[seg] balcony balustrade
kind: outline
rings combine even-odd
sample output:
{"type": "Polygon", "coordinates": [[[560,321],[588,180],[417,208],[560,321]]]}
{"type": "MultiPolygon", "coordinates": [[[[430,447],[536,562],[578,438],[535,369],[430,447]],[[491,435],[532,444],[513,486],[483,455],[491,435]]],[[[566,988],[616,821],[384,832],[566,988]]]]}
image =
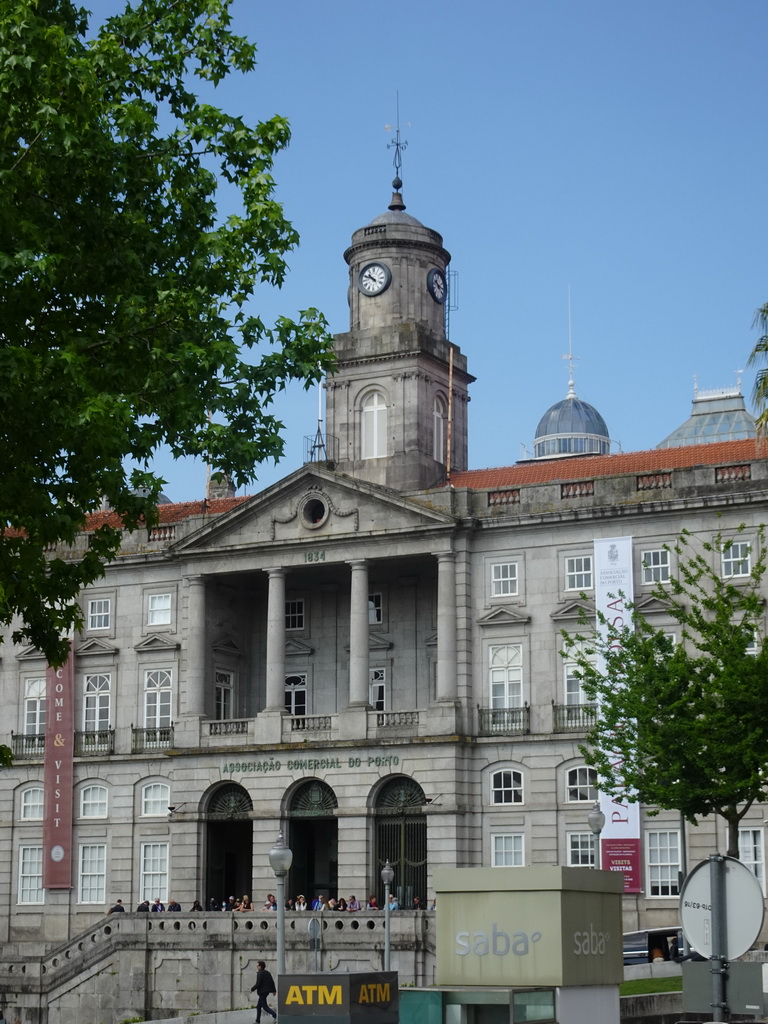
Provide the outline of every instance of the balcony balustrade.
{"type": "Polygon", "coordinates": [[[174,732],[173,724],[165,727],[132,728],[132,753],[141,753],[173,748],[174,732]]]}
{"type": "Polygon", "coordinates": [[[530,709],[527,704],[522,707],[512,708],[484,708],[478,707],[479,725],[479,734],[483,736],[498,735],[518,735],[530,733],[530,709]]]}
{"type": "Polygon", "coordinates": [[[569,704],[565,705],[553,704],[553,731],[557,733],[574,732],[583,734],[595,725],[597,717],[597,704],[569,704]]]}

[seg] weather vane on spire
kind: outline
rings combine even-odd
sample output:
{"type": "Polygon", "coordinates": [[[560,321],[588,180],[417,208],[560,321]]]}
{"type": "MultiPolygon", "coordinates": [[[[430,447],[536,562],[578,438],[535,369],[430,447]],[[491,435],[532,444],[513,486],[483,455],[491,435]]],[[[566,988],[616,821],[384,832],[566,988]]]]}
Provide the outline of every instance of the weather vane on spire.
{"type": "Polygon", "coordinates": [[[572,346],[572,324],[571,301],[571,290],[569,284],[568,289],[568,353],[562,356],[563,360],[568,360],[569,370],[569,378],[568,387],[569,385],[568,397],[575,396],[574,371],[574,364],[577,358],[573,355],[572,346]]]}
{"type": "MultiPolygon", "coordinates": [[[[399,91],[397,94],[397,120],[394,140],[387,144],[388,149],[394,148],[395,152],[393,160],[395,171],[395,177],[392,184],[394,189],[399,192],[402,187],[401,173],[402,165],[402,151],[406,149],[408,144],[407,141],[401,141],[400,132],[399,91]]],[[[386,124],[385,130],[392,131],[392,125],[386,124]]]]}

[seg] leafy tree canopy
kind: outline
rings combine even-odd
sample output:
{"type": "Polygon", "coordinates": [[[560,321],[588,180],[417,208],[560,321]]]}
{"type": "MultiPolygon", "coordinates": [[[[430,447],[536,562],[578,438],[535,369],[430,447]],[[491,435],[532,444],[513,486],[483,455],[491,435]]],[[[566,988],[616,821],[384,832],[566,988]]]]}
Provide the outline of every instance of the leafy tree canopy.
{"type": "MultiPolygon", "coordinates": [[[[768,368],[764,367],[758,371],[754,384],[753,395],[757,407],[762,410],[757,419],[757,425],[760,432],[764,433],[768,427],[768,368]]],[[[768,359],[768,302],[757,310],[755,317],[755,325],[761,332],[761,336],[758,340],[750,356],[749,363],[753,365],[764,362],[768,359]]]]}
{"type": "Polygon", "coordinates": [[[752,804],[768,800],[768,645],[763,643],[764,600],[760,589],[766,570],[765,532],[761,527],[750,537],[749,551],[733,545],[745,543],[743,534],[701,543],[685,532],[670,550],[677,562],[677,571],[667,583],[658,583],[651,592],[681,627],[679,639],[670,637],[668,629],[655,627],[630,604],[632,627],[615,628],[601,616],[601,633],[564,635],[564,656],[575,662],[587,697],[600,703],[599,715],[582,749],[586,762],[596,768],[601,788],[606,793],[664,809],[678,809],[691,824],[712,813],[728,821],[728,854],[738,857],[738,824],[752,804]],[[738,570],[734,575],[722,576],[722,568],[738,570]]]}
{"type": "Polygon", "coordinates": [[[0,368],[3,464],[0,493],[0,624],[15,623],[14,640],[34,643],[55,664],[67,656],[62,635],[79,624],[78,592],[99,577],[119,546],[119,531],[101,527],[81,560],[47,559],[46,550],[57,543],[72,544],[87,515],[108,503],[129,529],[154,523],[161,480],[150,470],[153,456],[162,444],[175,456],[200,456],[239,485],[252,478],[256,463],[281,453],[280,423],[268,410],[274,395],[291,380],[316,381],[331,361],[331,342],[323,317],[313,308],[268,327],[247,306],[257,286],[282,284],[287,256],[299,239],[274,197],[273,158],[290,141],[288,124],[280,116],[254,125],[198,99],[194,88],[255,67],[255,46],[230,32],[229,0],[136,0],[89,35],[88,13],[68,0],[4,0],[0,28],[0,368]],[[222,186],[236,197],[237,213],[223,219],[217,210],[222,186]]]}

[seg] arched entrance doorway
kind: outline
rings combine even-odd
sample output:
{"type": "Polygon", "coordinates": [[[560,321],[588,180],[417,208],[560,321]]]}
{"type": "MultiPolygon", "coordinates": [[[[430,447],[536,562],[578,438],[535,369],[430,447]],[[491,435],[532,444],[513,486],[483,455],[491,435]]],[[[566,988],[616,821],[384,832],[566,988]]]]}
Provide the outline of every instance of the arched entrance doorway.
{"type": "Polygon", "coordinates": [[[304,894],[309,902],[319,893],[328,897],[337,895],[338,879],[338,826],[335,811],[338,805],[335,793],[328,785],[318,780],[310,780],[299,786],[293,794],[288,811],[290,822],[290,845],[293,851],[293,862],[290,874],[290,896],[304,894]]]}
{"type": "Polygon", "coordinates": [[[250,814],[252,810],[252,801],[246,790],[237,784],[229,783],[218,788],[211,793],[204,811],[204,819],[206,823],[206,865],[205,906],[212,897],[220,904],[233,895],[238,900],[243,894],[251,895],[253,873],[252,868],[253,824],[250,814]]]}
{"type": "Polygon", "coordinates": [[[388,859],[394,871],[394,879],[392,888],[402,908],[410,908],[414,896],[418,895],[426,907],[427,893],[427,824],[423,809],[426,799],[423,789],[412,779],[401,775],[384,784],[377,794],[375,808],[375,846],[376,884],[381,902],[385,895],[380,878],[380,870],[388,859]]]}

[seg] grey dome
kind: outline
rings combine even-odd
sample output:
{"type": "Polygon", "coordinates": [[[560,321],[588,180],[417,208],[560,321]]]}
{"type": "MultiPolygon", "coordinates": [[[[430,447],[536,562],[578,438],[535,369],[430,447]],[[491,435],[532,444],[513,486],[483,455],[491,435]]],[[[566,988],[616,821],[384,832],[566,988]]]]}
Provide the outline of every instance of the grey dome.
{"type": "Polygon", "coordinates": [[[367,227],[372,227],[384,225],[405,225],[417,227],[424,227],[424,225],[417,219],[403,210],[388,210],[373,219],[367,227]]]}
{"type": "Polygon", "coordinates": [[[610,438],[607,426],[601,414],[590,404],[577,398],[571,381],[567,397],[551,406],[539,421],[534,440],[534,458],[551,458],[590,454],[608,454],[610,450],[610,438]]]}

